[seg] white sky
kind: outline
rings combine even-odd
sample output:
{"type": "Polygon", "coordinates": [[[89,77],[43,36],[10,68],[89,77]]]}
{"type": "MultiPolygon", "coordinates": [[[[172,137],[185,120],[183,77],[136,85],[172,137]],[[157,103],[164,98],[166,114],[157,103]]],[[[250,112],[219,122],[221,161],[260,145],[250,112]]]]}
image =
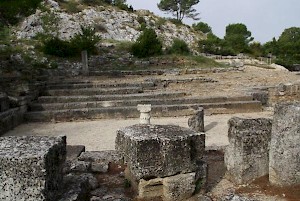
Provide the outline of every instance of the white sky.
{"type": "MultiPolygon", "coordinates": [[[[237,23],[242,23],[246,25],[249,31],[251,31],[255,41],[258,41],[264,43],[271,40],[274,37],[278,38],[284,30],[284,29],[292,27],[300,27],[300,0],[200,0],[200,3],[195,6],[198,12],[200,12],[201,21],[208,23],[212,27],[213,33],[222,38],[225,33],[225,29],[228,24],[237,23]]],[[[156,7],[159,0],[127,0],[128,4],[133,6],[134,9],[146,9],[151,11],[160,16],[167,16],[156,7]]],[[[195,23],[191,20],[184,20],[188,24],[195,23]]]]}

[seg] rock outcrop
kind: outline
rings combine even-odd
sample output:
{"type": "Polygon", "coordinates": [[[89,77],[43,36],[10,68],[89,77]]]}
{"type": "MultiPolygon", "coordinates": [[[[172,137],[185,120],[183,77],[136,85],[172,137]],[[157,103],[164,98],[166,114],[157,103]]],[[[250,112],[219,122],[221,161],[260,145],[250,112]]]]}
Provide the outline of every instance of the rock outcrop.
{"type": "Polygon", "coordinates": [[[98,34],[104,39],[111,39],[121,41],[134,41],[137,39],[141,32],[140,28],[142,23],[145,23],[147,27],[152,27],[163,41],[165,46],[170,46],[174,38],[178,38],[186,42],[192,49],[196,47],[198,40],[206,36],[198,32],[194,32],[192,29],[185,25],[176,25],[168,20],[159,17],[148,11],[140,10],[133,12],[129,12],[110,6],[94,6],[94,7],[78,4],[79,12],[71,12],[60,6],[56,1],[44,1],[46,9],[36,11],[36,13],[26,18],[16,30],[16,36],[20,39],[27,39],[34,38],[39,33],[43,33],[47,32],[52,34],[56,34],[62,39],[68,39],[81,31],[81,26],[91,26],[95,28],[98,34]]]}

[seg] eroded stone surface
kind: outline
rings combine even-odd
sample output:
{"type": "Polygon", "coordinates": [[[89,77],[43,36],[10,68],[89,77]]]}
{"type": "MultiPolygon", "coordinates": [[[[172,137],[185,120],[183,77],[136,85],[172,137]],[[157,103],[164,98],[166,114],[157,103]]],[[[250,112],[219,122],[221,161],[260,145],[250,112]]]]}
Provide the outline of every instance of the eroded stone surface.
{"type": "Polygon", "coordinates": [[[272,136],[270,148],[270,156],[269,175],[269,179],[272,184],[282,186],[287,186],[291,185],[300,184],[300,148],[299,144],[300,140],[300,102],[296,102],[292,103],[282,103],[275,106],[274,115],[273,125],[272,130],[272,136]]]}
{"type": "Polygon", "coordinates": [[[56,198],[60,193],[63,175],[62,170],[66,154],[66,139],[64,136],[60,137],[39,137],[27,136],[25,137],[0,137],[0,183],[2,187],[0,190],[0,200],[36,201],[45,200],[56,200],[56,198]]]}
{"type": "Polygon", "coordinates": [[[226,150],[225,155],[225,164],[227,168],[227,175],[230,180],[238,184],[247,183],[257,178],[268,174],[269,158],[269,143],[270,143],[272,123],[270,119],[259,118],[257,119],[244,119],[235,117],[228,120],[229,127],[228,136],[229,140],[229,144],[226,150]]]}
{"type": "Polygon", "coordinates": [[[138,180],[143,178],[166,177],[180,173],[187,173],[195,171],[196,167],[196,161],[201,160],[203,156],[205,147],[205,136],[189,129],[183,128],[178,126],[166,125],[134,125],[117,131],[116,145],[116,149],[124,159],[127,162],[129,170],[134,177],[138,180]]]}
{"type": "Polygon", "coordinates": [[[167,201],[182,201],[187,199],[191,197],[195,190],[196,185],[195,184],[195,173],[190,173],[186,174],[181,174],[170,177],[165,178],[163,181],[164,200],[167,201]]]}
{"type": "Polygon", "coordinates": [[[200,107],[196,112],[196,114],[192,116],[192,117],[188,119],[188,126],[193,130],[198,132],[202,132],[206,131],[204,129],[204,111],[203,107],[200,107]]]}

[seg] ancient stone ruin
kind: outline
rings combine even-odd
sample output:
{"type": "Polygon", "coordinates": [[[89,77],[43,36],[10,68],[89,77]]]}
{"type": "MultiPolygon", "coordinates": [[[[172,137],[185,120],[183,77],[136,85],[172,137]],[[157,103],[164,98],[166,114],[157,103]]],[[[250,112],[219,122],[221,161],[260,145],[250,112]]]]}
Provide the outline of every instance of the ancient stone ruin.
{"type": "Polygon", "coordinates": [[[36,201],[49,200],[57,200],[63,181],[63,165],[66,155],[66,137],[0,137],[0,183],[2,187],[0,189],[0,200],[36,201]]]}
{"type": "Polygon", "coordinates": [[[153,199],[161,198],[168,201],[175,200],[184,200],[192,196],[195,190],[197,180],[205,178],[205,175],[200,175],[196,178],[196,172],[204,154],[205,146],[205,135],[188,129],[177,126],[165,125],[134,125],[117,131],[116,145],[116,149],[124,159],[124,161],[127,165],[126,177],[132,182],[139,198],[144,199],[153,199]]]}
{"type": "Polygon", "coordinates": [[[300,184],[300,148],[299,144],[300,140],[300,102],[294,102],[292,103],[282,103],[275,106],[274,117],[272,129],[272,135],[270,147],[270,155],[269,178],[270,182],[275,185],[282,186],[286,186],[300,184]]]}
{"type": "Polygon", "coordinates": [[[269,175],[269,180],[272,185],[279,186],[285,186],[300,185],[300,156],[300,149],[299,145],[300,133],[300,102],[291,102],[289,103],[280,103],[275,106],[274,118],[273,121],[266,119],[249,119],[233,118],[229,120],[229,130],[228,135],[229,141],[229,145],[226,150],[225,155],[225,162],[227,169],[227,177],[232,181],[238,184],[246,184],[262,176],[269,175]]]}
{"type": "Polygon", "coordinates": [[[235,117],[229,120],[229,129],[228,133],[229,143],[225,153],[225,163],[227,167],[227,173],[228,179],[238,184],[243,184],[251,182],[255,179],[268,174],[269,162],[269,146],[271,135],[272,121],[269,119],[243,119],[235,117]]]}

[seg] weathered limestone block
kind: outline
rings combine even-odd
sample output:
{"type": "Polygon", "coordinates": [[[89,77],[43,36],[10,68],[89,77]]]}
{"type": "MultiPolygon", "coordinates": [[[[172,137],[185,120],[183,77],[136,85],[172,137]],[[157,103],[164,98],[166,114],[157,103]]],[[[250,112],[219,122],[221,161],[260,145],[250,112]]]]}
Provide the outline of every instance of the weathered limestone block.
{"type": "Polygon", "coordinates": [[[188,119],[188,126],[193,130],[199,132],[204,132],[204,111],[203,107],[199,107],[199,108],[196,113],[196,114],[192,116],[192,117],[188,119]]]}
{"type": "Polygon", "coordinates": [[[156,178],[148,180],[141,179],[138,184],[138,198],[144,200],[153,200],[160,199],[166,201],[177,201],[186,200],[186,199],[191,197],[195,190],[195,174],[194,172],[192,173],[182,174],[178,174],[170,177],[160,178],[156,178]]]}
{"type": "Polygon", "coordinates": [[[141,179],[138,184],[137,191],[138,196],[140,199],[144,199],[147,200],[163,198],[163,179],[161,178],[156,178],[148,180],[141,179]]]}
{"type": "Polygon", "coordinates": [[[116,145],[116,149],[124,159],[128,166],[128,168],[132,175],[136,180],[159,177],[165,177],[181,173],[185,173],[194,172],[196,169],[196,162],[203,158],[205,147],[205,137],[204,135],[188,129],[177,126],[167,125],[143,125],[141,124],[128,127],[117,131],[116,145]]]}
{"type": "Polygon", "coordinates": [[[108,171],[110,165],[119,163],[121,160],[121,158],[115,150],[108,150],[104,151],[96,151],[82,152],[78,159],[80,161],[90,162],[91,164],[91,171],[93,172],[104,173],[108,171]]]}
{"type": "Polygon", "coordinates": [[[181,174],[170,177],[165,178],[163,181],[164,201],[182,201],[187,199],[191,197],[195,190],[196,185],[195,184],[195,173],[189,173],[187,174],[181,174]]]}
{"type": "Polygon", "coordinates": [[[228,136],[229,140],[229,144],[225,152],[225,164],[227,168],[227,173],[228,179],[238,184],[242,184],[250,182],[257,178],[268,174],[269,154],[269,145],[271,136],[271,132],[272,124],[270,119],[259,118],[257,119],[244,119],[235,117],[228,120],[229,127],[228,136]]]}
{"type": "Polygon", "coordinates": [[[300,119],[300,102],[295,102],[293,103],[280,103],[275,106],[274,117],[272,131],[272,136],[270,148],[269,180],[272,184],[280,186],[287,186],[291,185],[300,184],[300,119]]]}
{"type": "Polygon", "coordinates": [[[39,137],[28,136],[24,137],[0,137],[0,200],[37,201],[52,200],[56,200],[60,190],[63,176],[62,169],[66,154],[66,137],[39,137]]]}

